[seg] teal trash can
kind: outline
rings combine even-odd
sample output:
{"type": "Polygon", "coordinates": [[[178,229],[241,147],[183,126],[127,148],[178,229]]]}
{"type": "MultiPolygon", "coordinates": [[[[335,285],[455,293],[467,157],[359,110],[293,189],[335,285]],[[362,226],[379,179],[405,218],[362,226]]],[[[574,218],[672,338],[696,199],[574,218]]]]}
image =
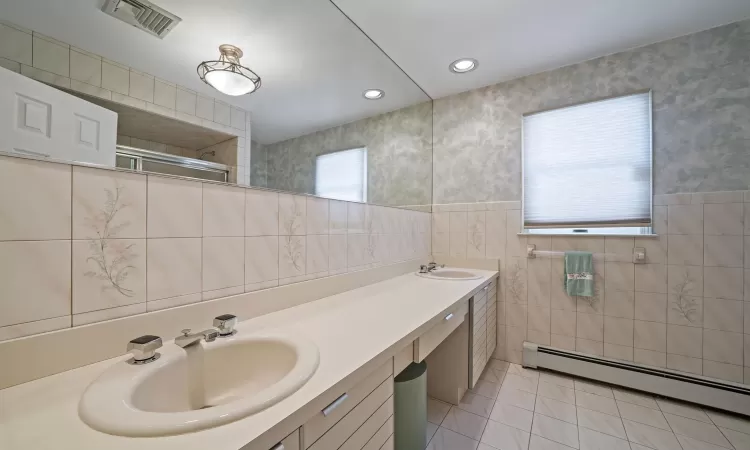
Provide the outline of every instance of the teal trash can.
{"type": "Polygon", "coordinates": [[[427,366],[425,361],[418,363],[412,363],[394,378],[395,387],[394,392],[394,436],[395,450],[407,450],[424,449],[427,445],[426,438],[427,416],[427,391],[426,378],[427,366]]]}

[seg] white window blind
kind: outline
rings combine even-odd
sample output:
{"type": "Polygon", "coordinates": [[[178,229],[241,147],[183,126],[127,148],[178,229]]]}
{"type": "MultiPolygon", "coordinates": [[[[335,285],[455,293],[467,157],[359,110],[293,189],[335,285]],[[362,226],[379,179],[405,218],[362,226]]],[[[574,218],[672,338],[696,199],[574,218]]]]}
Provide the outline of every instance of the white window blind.
{"type": "Polygon", "coordinates": [[[366,148],[357,148],[320,155],[316,159],[315,192],[317,196],[341,200],[363,202],[367,201],[367,153],[366,148]]]}
{"type": "Polygon", "coordinates": [[[651,137],[651,93],[640,93],[527,115],[523,119],[523,211],[525,228],[646,227],[651,225],[651,166],[652,162],[651,137]]]}

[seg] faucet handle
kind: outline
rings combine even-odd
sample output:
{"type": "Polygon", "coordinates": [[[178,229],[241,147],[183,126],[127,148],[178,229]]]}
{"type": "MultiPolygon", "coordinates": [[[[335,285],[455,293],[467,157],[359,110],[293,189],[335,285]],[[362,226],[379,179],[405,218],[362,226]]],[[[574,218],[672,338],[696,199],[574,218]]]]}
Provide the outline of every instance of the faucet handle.
{"type": "Polygon", "coordinates": [[[237,323],[237,316],[230,314],[224,314],[214,318],[213,322],[213,326],[218,329],[219,333],[219,337],[228,337],[234,335],[237,331],[234,329],[237,323]]]}
{"type": "Polygon", "coordinates": [[[185,329],[182,329],[181,332],[183,335],[184,336],[189,336],[190,332],[191,334],[191,329],[189,328],[185,329]]]}
{"type": "Polygon", "coordinates": [[[160,337],[152,335],[145,335],[129,341],[126,350],[134,356],[126,362],[132,364],[145,364],[154,361],[160,357],[160,355],[156,350],[162,346],[162,341],[160,337]]]}

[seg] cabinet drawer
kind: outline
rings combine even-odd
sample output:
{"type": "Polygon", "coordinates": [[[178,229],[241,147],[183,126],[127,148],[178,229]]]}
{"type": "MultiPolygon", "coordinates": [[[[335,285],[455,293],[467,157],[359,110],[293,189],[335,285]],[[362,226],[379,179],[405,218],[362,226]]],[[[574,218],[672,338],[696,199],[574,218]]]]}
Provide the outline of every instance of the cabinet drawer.
{"type": "MultiPolygon", "coordinates": [[[[393,397],[391,396],[368,418],[366,418],[365,422],[351,435],[338,450],[363,450],[368,443],[389,420],[393,416],[394,410],[393,397]]],[[[385,442],[386,435],[380,442],[381,444],[385,442]]]]}
{"type": "Polygon", "coordinates": [[[473,354],[474,356],[478,355],[481,351],[485,350],[486,344],[486,334],[482,334],[475,339],[473,349],[473,354]]]}
{"type": "MultiPolygon", "coordinates": [[[[312,450],[323,450],[338,449],[377,411],[387,402],[392,406],[392,402],[388,401],[392,397],[393,391],[393,380],[388,378],[361,402],[342,418],[309,447],[312,450]]],[[[307,428],[303,427],[303,436],[306,443],[308,442],[307,437],[307,428]]]]}
{"type": "Polygon", "coordinates": [[[395,446],[394,439],[394,435],[392,434],[379,450],[393,450],[395,449],[394,444],[395,446]]]}
{"type": "Polygon", "coordinates": [[[298,429],[288,436],[278,444],[269,450],[300,450],[300,433],[298,429]]]}
{"type": "Polygon", "coordinates": [[[443,319],[420,337],[415,340],[414,345],[414,362],[421,362],[430,353],[449,335],[462,323],[467,312],[467,302],[463,302],[455,308],[452,312],[446,313],[443,319]]]}
{"type": "Polygon", "coordinates": [[[340,396],[325,409],[319,412],[305,423],[302,428],[302,432],[305,450],[318,440],[332,427],[340,421],[362,401],[377,389],[381,389],[384,382],[392,385],[392,360],[389,360],[387,363],[377,369],[365,379],[346,392],[341,392],[340,396]]]}
{"type": "Polygon", "coordinates": [[[497,288],[496,286],[492,286],[489,290],[487,296],[488,301],[491,302],[496,300],[497,288]]]}
{"type": "Polygon", "coordinates": [[[386,445],[388,440],[390,440],[394,433],[394,417],[392,414],[387,420],[373,436],[361,450],[378,450],[382,448],[386,445]]]}
{"type": "Polygon", "coordinates": [[[475,308],[473,318],[475,323],[479,321],[483,320],[486,314],[486,309],[483,307],[478,310],[476,309],[475,308]]]}
{"type": "Polygon", "coordinates": [[[482,296],[480,297],[475,297],[474,300],[474,309],[475,311],[482,308],[487,304],[486,297],[487,296],[482,296]]]}
{"type": "Polygon", "coordinates": [[[484,317],[482,317],[479,321],[475,321],[474,326],[473,334],[475,343],[486,331],[486,321],[484,317]]]}

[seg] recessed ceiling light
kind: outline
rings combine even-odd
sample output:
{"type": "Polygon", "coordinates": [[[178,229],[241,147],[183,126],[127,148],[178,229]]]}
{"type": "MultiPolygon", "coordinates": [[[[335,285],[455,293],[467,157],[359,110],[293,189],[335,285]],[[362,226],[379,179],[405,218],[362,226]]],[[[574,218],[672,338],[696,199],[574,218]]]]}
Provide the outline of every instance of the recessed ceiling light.
{"type": "Polygon", "coordinates": [[[475,70],[478,66],[478,61],[474,59],[470,58],[462,58],[451,63],[449,67],[450,71],[457,73],[464,73],[469,72],[475,70]]]}
{"type": "Polygon", "coordinates": [[[385,94],[383,90],[377,89],[368,89],[363,92],[363,95],[366,99],[371,100],[375,100],[383,98],[385,94]]]}

